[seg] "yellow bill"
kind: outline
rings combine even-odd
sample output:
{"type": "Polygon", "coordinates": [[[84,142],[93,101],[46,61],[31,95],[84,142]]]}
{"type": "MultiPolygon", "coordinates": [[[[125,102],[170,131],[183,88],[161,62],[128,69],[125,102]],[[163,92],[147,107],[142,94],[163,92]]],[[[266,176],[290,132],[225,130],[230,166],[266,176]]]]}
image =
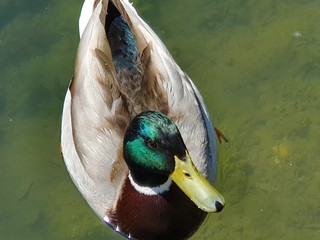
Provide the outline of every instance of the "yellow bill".
{"type": "Polygon", "coordinates": [[[175,156],[175,169],[171,176],[172,179],[183,192],[201,209],[206,212],[220,212],[223,208],[225,204],[224,198],[222,196],[208,181],[202,174],[198,172],[190,158],[188,151],[186,151],[186,160],[182,160],[175,156]]]}

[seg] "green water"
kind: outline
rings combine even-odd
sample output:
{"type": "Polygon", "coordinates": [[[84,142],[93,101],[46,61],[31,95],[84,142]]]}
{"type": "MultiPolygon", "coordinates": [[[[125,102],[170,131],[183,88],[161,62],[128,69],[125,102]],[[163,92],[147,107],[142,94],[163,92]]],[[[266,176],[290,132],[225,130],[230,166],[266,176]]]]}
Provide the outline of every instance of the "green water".
{"type": "MultiPolygon", "coordinates": [[[[201,91],[215,124],[229,137],[231,142],[220,144],[218,187],[227,201],[226,208],[219,214],[212,215],[193,239],[244,239],[248,240],[279,239],[297,240],[304,239],[320,239],[320,138],[320,81],[320,2],[316,0],[266,0],[262,1],[244,0],[213,1],[209,0],[172,0],[137,1],[133,2],[140,13],[160,36],[182,68],[189,74],[201,91]]],[[[87,205],[72,183],[59,154],[60,121],[64,94],[71,76],[78,40],[77,20],[82,0],[48,0],[18,1],[1,0],[0,5],[0,231],[0,239],[122,239],[102,224],[87,205]]]]}

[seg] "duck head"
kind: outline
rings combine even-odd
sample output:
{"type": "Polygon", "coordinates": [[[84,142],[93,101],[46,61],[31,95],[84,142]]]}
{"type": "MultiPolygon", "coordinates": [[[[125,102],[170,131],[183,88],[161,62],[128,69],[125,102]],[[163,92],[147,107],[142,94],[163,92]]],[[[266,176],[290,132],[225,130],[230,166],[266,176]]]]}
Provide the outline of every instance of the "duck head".
{"type": "Polygon", "coordinates": [[[129,176],[131,182],[138,192],[149,195],[158,194],[169,191],[172,181],[181,189],[188,198],[202,210],[206,212],[218,212],[222,210],[225,204],[224,199],[221,195],[196,168],[193,163],[179,131],[174,122],[165,115],[159,112],[148,111],[140,114],[133,119],[126,132],[124,139],[124,158],[130,171],[129,176]]]}

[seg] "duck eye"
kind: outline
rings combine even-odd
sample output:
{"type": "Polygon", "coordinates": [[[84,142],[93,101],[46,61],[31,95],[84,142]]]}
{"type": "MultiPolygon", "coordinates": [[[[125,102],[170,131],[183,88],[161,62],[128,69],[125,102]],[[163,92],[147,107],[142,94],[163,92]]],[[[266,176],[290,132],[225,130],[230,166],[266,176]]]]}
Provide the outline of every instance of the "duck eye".
{"type": "Polygon", "coordinates": [[[158,147],[158,143],[150,139],[149,138],[146,142],[148,147],[152,149],[157,149],[158,147]]]}

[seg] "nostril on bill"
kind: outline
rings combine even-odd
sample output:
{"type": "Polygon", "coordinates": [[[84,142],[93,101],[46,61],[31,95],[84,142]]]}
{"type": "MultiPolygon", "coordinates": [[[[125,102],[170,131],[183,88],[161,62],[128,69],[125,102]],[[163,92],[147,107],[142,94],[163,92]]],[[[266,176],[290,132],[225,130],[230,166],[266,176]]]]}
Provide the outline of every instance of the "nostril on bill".
{"type": "Polygon", "coordinates": [[[215,205],[217,212],[219,212],[223,210],[224,206],[223,204],[218,201],[217,202],[216,200],[215,205]]]}

